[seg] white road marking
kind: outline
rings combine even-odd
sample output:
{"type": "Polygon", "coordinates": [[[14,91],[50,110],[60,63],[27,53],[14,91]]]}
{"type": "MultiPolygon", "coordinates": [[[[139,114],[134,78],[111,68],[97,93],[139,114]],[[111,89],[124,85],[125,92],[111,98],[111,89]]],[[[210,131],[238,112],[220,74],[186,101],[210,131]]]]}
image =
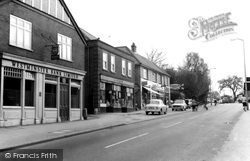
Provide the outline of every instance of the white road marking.
{"type": "Polygon", "coordinates": [[[163,128],[167,128],[180,124],[182,122],[178,122],[176,123],[165,127],[163,128]]]}
{"type": "Polygon", "coordinates": [[[119,142],[118,142],[114,144],[112,144],[108,146],[107,146],[104,148],[109,148],[116,145],[129,141],[146,135],[149,133],[145,133],[140,135],[124,140],[119,142]]]}
{"type": "Polygon", "coordinates": [[[192,120],[190,119],[194,119],[200,116],[196,116],[188,119],[192,120]]]}

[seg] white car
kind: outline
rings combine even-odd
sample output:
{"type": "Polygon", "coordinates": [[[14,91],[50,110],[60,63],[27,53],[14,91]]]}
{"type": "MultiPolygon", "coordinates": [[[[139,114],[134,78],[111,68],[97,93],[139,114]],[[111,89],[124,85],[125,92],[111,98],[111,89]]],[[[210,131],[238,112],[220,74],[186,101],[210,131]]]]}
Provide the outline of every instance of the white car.
{"type": "Polygon", "coordinates": [[[183,111],[186,110],[187,106],[186,102],[184,102],[186,101],[182,99],[178,99],[174,101],[174,104],[172,104],[172,111],[176,111],[179,110],[183,111]]]}
{"type": "Polygon", "coordinates": [[[156,111],[159,115],[163,113],[166,114],[167,114],[167,110],[168,106],[164,104],[162,100],[160,99],[151,99],[149,105],[148,103],[145,107],[145,111],[146,115],[148,115],[150,111],[153,115],[156,111]]]}

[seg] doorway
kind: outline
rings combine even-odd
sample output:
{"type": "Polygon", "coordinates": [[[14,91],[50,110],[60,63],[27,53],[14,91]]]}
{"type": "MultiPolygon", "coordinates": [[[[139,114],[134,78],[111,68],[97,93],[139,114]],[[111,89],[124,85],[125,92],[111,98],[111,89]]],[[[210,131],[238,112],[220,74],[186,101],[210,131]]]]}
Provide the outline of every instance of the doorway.
{"type": "Polygon", "coordinates": [[[65,121],[69,120],[69,86],[66,84],[61,84],[60,87],[60,115],[61,121],[65,121]]]}

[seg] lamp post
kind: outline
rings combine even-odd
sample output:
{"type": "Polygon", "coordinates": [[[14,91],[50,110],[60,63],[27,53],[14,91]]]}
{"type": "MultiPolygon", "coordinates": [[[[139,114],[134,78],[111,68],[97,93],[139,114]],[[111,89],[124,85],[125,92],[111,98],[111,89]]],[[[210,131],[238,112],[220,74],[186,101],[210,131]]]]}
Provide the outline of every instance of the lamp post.
{"type": "Polygon", "coordinates": [[[247,101],[247,110],[249,110],[248,103],[248,99],[247,86],[247,82],[246,84],[247,80],[246,71],[246,66],[245,53],[245,49],[244,40],[242,39],[237,38],[235,39],[231,39],[231,41],[239,40],[242,41],[243,45],[243,52],[244,66],[244,74],[245,80],[244,84],[245,90],[245,96],[247,100],[246,103],[247,101]]]}
{"type": "Polygon", "coordinates": [[[210,81],[210,102],[212,106],[212,92],[211,88],[212,84],[211,75],[211,70],[213,69],[217,69],[215,68],[211,68],[207,70],[209,70],[209,71],[211,83],[210,81]]]}

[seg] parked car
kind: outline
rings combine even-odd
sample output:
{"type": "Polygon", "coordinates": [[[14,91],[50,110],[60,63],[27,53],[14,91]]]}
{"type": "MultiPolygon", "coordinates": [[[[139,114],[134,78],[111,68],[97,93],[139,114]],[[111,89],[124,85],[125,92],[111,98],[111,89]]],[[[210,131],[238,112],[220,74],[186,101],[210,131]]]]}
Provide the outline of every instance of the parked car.
{"type": "Polygon", "coordinates": [[[168,106],[164,104],[162,100],[160,99],[151,99],[149,105],[148,103],[145,107],[145,111],[146,115],[150,114],[148,113],[151,112],[151,114],[158,113],[159,115],[163,113],[166,114],[167,114],[167,110],[168,106]]]}
{"type": "Polygon", "coordinates": [[[179,110],[183,111],[186,110],[187,106],[186,102],[184,102],[186,101],[182,99],[178,99],[174,101],[174,104],[172,104],[172,111],[176,111],[179,110]]]}

